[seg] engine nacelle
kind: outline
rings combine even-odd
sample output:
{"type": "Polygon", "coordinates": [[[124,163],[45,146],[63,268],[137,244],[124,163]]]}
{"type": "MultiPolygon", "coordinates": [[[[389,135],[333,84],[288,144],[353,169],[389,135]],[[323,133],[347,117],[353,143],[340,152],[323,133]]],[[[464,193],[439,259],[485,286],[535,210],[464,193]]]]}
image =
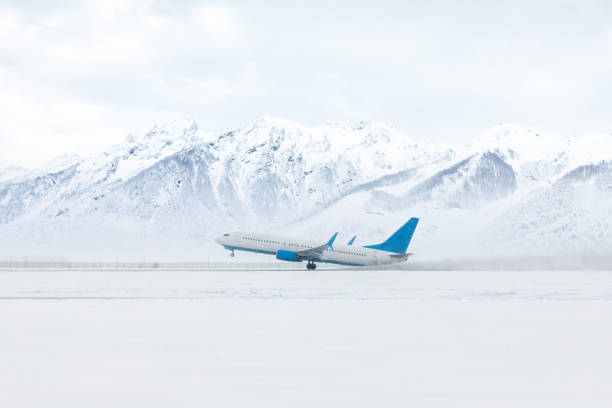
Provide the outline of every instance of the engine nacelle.
{"type": "Polygon", "coordinates": [[[297,262],[297,255],[295,252],[287,250],[278,250],[276,254],[276,259],[280,260],[293,262],[297,262]]]}

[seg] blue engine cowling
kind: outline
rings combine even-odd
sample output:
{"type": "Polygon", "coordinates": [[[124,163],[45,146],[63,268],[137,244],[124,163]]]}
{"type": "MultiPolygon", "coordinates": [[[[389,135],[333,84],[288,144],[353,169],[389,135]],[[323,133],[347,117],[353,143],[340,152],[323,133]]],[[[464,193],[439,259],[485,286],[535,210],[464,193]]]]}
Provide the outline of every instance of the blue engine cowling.
{"type": "Polygon", "coordinates": [[[278,250],[276,254],[276,259],[282,260],[284,261],[297,262],[297,255],[295,252],[286,250],[278,250]]]}

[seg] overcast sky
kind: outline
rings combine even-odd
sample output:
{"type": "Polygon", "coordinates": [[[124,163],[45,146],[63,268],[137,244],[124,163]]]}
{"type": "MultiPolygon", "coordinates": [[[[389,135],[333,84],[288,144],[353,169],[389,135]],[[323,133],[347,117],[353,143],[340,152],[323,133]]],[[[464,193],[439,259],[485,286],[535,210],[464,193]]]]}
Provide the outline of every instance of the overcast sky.
{"type": "Polygon", "coordinates": [[[318,2],[258,2],[98,1],[3,1],[0,6],[0,168],[10,164],[36,165],[56,155],[69,152],[89,154],[124,138],[129,132],[140,133],[171,113],[188,113],[195,117],[202,130],[219,132],[244,126],[265,114],[286,117],[311,126],[330,120],[354,121],[368,119],[392,122],[411,137],[464,142],[499,123],[519,123],[548,129],[580,133],[612,131],[612,11],[611,2],[478,1],[318,2]]]}

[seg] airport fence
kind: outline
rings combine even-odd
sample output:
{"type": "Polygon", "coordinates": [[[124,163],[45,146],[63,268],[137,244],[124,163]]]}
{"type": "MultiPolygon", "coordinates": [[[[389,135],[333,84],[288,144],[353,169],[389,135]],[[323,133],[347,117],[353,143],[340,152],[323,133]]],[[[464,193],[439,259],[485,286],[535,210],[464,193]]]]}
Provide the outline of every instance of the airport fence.
{"type": "MultiPolygon", "coordinates": [[[[0,261],[0,269],[106,269],[127,270],[134,269],[187,269],[194,270],[217,269],[235,270],[246,269],[289,269],[301,270],[306,268],[306,263],[274,262],[247,262],[209,261],[181,262],[157,262],[153,261],[133,262],[105,262],[83,261],[33,261],[24,259],[20,260],[0,261]]],[[[325,264],[318,264],[317,267],[321,269],[332,267],[325,264]]]]}

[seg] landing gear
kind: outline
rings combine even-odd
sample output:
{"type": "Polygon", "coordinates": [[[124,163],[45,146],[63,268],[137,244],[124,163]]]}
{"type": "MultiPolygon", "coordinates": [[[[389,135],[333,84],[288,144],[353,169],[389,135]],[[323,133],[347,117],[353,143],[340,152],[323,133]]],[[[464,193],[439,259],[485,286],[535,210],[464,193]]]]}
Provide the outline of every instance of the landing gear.
{"type": "Polygon", "coordinates": [[[230,254],[230,257],[234,257],[235,255],[234,251],[232,250],[230,254]]]}
{"type": "Polygon", "coordinates": [[[308,261],[307,265],[307,269],[310,270],[315,270],[316,268],[316,264],[314,262],[310,261],[308,261]]]}

